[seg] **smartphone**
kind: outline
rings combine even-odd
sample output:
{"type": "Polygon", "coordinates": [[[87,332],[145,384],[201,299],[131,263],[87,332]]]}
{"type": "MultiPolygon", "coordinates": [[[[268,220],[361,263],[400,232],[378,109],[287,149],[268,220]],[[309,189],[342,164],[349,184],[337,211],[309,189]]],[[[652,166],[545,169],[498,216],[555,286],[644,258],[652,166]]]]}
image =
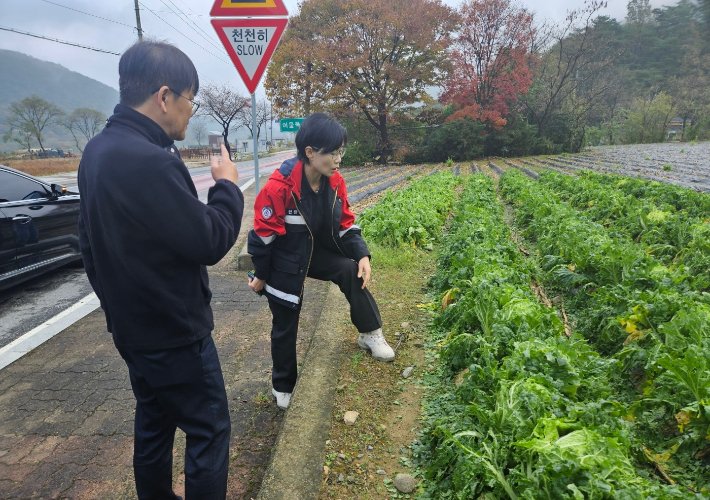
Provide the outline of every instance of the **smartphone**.
{"type": "MultiPolygon", "coordinates": [[[[248,277],[252,279],[256,279],[256,277],[253,271],[248,271],[247,273],[248,277]]],[[[255,291],[258,295],[262,295],[263,294],[263,290],[259,290],[261,291],[255,291]]]]}

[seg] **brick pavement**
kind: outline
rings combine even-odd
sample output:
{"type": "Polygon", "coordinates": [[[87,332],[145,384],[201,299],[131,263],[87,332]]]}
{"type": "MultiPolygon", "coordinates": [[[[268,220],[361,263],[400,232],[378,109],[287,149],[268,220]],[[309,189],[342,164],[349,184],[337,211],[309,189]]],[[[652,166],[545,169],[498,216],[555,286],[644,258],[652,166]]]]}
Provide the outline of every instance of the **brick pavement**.
{"type": "MultiPolygon", "coordinates": [[[[134,402],[126,366],[114,347],[101,310],[97,310],[0,372],[0,499],[136,499],[133,482],[132,463],[134,402]]],[[[232,426],[228,495],[231,500],[256,498],[283,416],[270,397],[270,314],[266,300],[257,296],[247,286],[244,273],[234,270],[233,257],[245,239],[246,231],[242,231],[234,251],[210,271],[215,327],[213,334],[222,365],[229,401],[232,426]]],[[[298,343],[299,359],[303,358],[317,323],[327,290],[327,284],[309,279],[306,286],[298,343]]],[[[175,492],[183,492],[184,434],[178,430],[174,453],[175,492]]],[[[243,227],[249,228],[254,194],[247,196],[243,227]]]]}

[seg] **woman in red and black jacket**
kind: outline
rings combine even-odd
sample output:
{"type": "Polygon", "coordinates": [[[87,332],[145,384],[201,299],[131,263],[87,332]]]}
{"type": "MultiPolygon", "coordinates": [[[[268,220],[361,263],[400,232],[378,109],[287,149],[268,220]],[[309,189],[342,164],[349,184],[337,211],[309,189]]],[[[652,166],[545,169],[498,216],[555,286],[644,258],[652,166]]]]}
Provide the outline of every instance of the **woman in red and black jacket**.
{"type": "Polygon", "coordinates": [[[248,247],[255,269],[255,278],[248,281],[251,288],[266,295],[273,315],[271,336],[273,393],[280,407],[287,408],[297,378],[296,344],[298,324],[306,276],[336,283],[349,301],[352,321],[360,333],[358,343],[361,348],[371,351],[374,358],[383,361],[393,361],[394,353],[383,337],[380,314],[374,299],[366,287],[371,275],[370,254],[347,200],[345,181],[338,171],[347,139],[347,131],[332,118],[322,112],[310,116],[303,122],[296,136],[297,157],[286,161],[272,175],[256,198],[254,228],[249,234],[248,247]]]}

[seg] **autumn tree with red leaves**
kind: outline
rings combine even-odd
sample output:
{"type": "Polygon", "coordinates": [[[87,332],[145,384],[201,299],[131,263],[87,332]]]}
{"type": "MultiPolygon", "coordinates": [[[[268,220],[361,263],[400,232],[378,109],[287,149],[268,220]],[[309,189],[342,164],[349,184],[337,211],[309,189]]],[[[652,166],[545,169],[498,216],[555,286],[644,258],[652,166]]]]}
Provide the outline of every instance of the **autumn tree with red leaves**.
{"type": "Polygon", "coordinates": [[[519,95],[524,94],[532,83],[532,73],[530,67],[530,55],[535,35],[532,14],[508,0],[469,0],[460,7],[461,26],[458,35],[452,44],[450,55],[454,69],[449,78],[445,81],[441,102],[453,104],[455,112],[449,117],[449,121],[465,118],[483,122],[498,129],[506,125],[506,117],[519,95]]]}

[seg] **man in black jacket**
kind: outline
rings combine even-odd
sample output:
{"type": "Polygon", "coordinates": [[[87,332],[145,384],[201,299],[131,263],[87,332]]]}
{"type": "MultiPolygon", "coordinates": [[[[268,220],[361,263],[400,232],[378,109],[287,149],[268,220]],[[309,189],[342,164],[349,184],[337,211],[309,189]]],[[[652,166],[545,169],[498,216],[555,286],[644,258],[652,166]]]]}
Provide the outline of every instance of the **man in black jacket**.
{"type": "Polygon", "coordinates": [[[229,442],[231,429],[223,376],[211,332],[214,326],[206,266],[216,264],[236,242],[243,212],[243,195],[236,185],[239,176],[224,147],[221,161],[213,158],[212,175],[217,183],[209,191],[207,205],[198,200],[196,189],[173,141],[184,139],[188,123],[197,105],[192,101],[199,88],[198,75],[190,59],[173,45],[149,41],[136,43],[123,54],[119,63],[120,100],[103,131],[87,144],[81,160],[78,177],[81,200],[79,224],[80,244],[87,275],[106,315],[107,328],[126,363],[136,401],[134,461],[135,481],[139,500],[176,500],[172,487],[172,455],[174,435],[177,426],[186,433],[185,486],[187,500],[225,499],[226,493],[229,442]]]}

